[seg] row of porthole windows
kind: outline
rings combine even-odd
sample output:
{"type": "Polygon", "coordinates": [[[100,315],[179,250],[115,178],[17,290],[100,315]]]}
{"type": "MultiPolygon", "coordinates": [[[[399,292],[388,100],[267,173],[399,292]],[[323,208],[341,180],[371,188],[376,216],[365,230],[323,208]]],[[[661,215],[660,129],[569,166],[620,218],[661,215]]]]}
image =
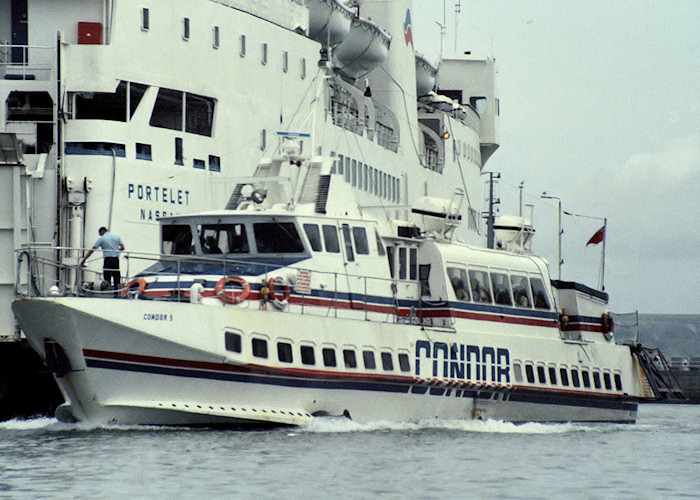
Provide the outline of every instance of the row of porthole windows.
{"type": "MultiPolygon", "coordinates": [[[[317,347],[308,343],[299,345],[296,351],[292,342],[285,340],[277,340],[276,345],[276,357],[279,362],[291,364],[295,362],[295,351],[297,352],[298,360],[302,365],[311,366],[317,366],[317,347]]],[[[339,357],[337,347],[328,345],[320,348],[321,354],[319,361],[327,368],[336,368],[355,369],[360,368],[360,362],[357,351],[354,347],[342,347],[339,357]]],[[[379,360],[382,371],[396,371],[395,362],[396,360],[398,370],[405,373],[410,372],[410,364],[408,352],[400,352],[396,354],[388,350],[382,350],[379,354],[379,360]]],[[[267,360],[270,356],[267,339],[259,337],[251,337],[251,353],[255,357],[267,360]]],[[[225,350],[236,353],[242,353],[243,349],[242,335],[234,332],[225,332],[225,350]]],[[[366,370],[378,370],[376,355],[372,348],[364,348],[360,353],[362,367],[366,370]]]]}
{"type": "MultiPolygon", "coordinates": [[[[141,13],[141,27],[142,31],[148,31],[150,28],[150,13],[149,8],[143,7],[141,13]]],[[[191,23],[190,18],[184,17],[182,20],[182,39],[189,42],[191,33],[191,23]]],[[[217,50],[221,44],[221,31],[219,26],[212,26],[212,47],[217,50]]],[[[241,34],[239,38],[240,46],[240,57],[246,57],[247,50],[246,36],[241,34]]],[[[268,62],[268,44],[264,42],[261,45],[261,63],[265,66],[268,62]]],[[[289,71],[289,55],[288,51],[282,51],[282,68],[285,73],[289,71]]],[[[306,79],[306,59],[302,57],[300,66],[301,74],[301,79],[306,79]]]]}
{"type": "MultiPolygon", "coordinates": [[[[400,179],[399,179],[354,159],[338,154],[337,159],[331,170],[332,174],[336,173],[344,176],[345,181],[358,189],[383,198],[398,204],[400,197],[400,179]]],[[[336,156],[332,151],[331,156],[336,156]]]]}
{"type": "MultiPolygon", "coordinates": [[[[612,373],[606,370],[573,367],[540,364],[524,363],[526,381],[532,384],[536,383],[557,386],[580,388],[597,389],[614,390],[619,391],[623,390],[621,374],[616,372],[612,373]]],[[[514,377],[517,382],[523,382],[522,364],[515,362],[514,367],[514,377]]]]}

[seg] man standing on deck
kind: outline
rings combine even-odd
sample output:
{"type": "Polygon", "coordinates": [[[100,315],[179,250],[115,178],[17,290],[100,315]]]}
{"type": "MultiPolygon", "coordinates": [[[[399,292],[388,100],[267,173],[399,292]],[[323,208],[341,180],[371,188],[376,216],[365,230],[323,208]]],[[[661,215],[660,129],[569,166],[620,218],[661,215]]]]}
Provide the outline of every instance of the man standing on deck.
{"type": "Polygon", "coordinates": [[[104,261],[103,264],[103,271],[104,279],[109,283],[113,283],[113,289],[117,291],[120,287],[120,281],[121,279],[119,261],[119,253],[125,249],[125,247],[119,236],[108,231],[106,227],[101,227],[98,232],[100,236],[82,260],[79,266],[84,266],[86,261],[98,247],[103,250],[104,261]]]}

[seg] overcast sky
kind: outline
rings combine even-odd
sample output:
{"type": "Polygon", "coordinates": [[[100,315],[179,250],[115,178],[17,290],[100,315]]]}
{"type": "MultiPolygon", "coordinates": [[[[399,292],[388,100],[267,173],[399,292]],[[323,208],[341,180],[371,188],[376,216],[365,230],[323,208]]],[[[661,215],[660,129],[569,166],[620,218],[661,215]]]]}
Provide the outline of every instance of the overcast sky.
{"type": "MultiPolygon", "coordinates": [[[[605,282],[612,312],[669,313],[700,314],[700,1],[579,1],[575,2],[462,0],[457,33],[457,51],[495,56],[497,67],[497,94],[501,100],[500,147],[483,169],[501,172],[502,213],[518,213],[518,184],[525,181],[526,203],[534,203],[535,251],[550,260],[553,278],[557,273],[557,202],[538,198],[543,191],[561,198],[564,211],[608,219],[605,282]]],[[[602,225],[602,221],[563,215],[563,279],[598,286],[601,245],[585,247],[588,240],[602,225]]],[[[439,27],[435,21],[442,22],[443,0],[414,0],[414,37],[417,49],[436,63],[440,57],[439,27]]],[[[455,52],[455,0],[447,0],[447,34],[443,42],[445,55],[455,52]]]]}

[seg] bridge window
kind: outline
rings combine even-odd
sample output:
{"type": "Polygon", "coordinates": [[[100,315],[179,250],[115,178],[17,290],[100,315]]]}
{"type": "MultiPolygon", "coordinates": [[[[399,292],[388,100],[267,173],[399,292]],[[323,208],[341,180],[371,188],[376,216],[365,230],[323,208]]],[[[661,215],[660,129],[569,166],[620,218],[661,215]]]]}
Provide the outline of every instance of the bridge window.
{"type": "Polygon", "coordinates": [[[325,248],[327,252],[334,253],[339,253],[340,249],[338,235],[336,227],[331,225],[323,225],[323,232],[325,248]]]}
{"type": "Polygon", "coordinates": [[[245,225],[240,223],[235,224],[208,224],[198,226],[199,237],[203,254],[234,254],[249,253],[249,247],[245,225]]]}
{"type": "Polygon", "coordinates": [[[264,223],[255,223],[253,227],[257,249],[259,253],[300,253],[305,250],[295,226],[292,222],[266,222],[264,223]]]}
{"type": "Polygon", "coordinates": [[[149,123],[151,126],[201,135],[211,136],[215,103],[215,99],[208,97],[165,88],[160,88],[158,94],[149,123]]]}
{"type": "Polygon", "coordinates": [[[318,252],[322,252],[322,246],[321,237],[318,225],[314,224],[304,224],[303,227],[313,251],[318,252]]]}
{"type": "Polygon", "coordinates": [[[369,246],[367,238],[366,231],[364,227],[353,227],[352,229],[355,248],[357,254],[365,255],[369,255],[369,246]]]}
{"type": "Polygon", "coordinates": [[[301,360],[303,365],[315,365],[315,355],[313,346],[303,345],[300,348],[301,360]]]}
{"type": "Polygon", "coordinates": [[[220,172],[221,170],[220,157],[218,156],[210,155],[208,156],[209,164],[209,170],[213,172],[220,172]]]}
{"type": "Polygon", "coordinates": [[[292,344],[285,342],[278,342],[277,347],[278,354],[278,358],[280,362],[291,363],[292,361],[292,344]]]}
{"type": "Polygon", "coordinates": [[[80,92],[75,95],[75,119],[89,119],[118,121],[125,122],[127,119],[127,82],[121,81],[118,85],[115,92],[80,92]]]}
{"type": "Polygon", "coordinates": [[[189,255],[195,253],[195,245],[191,230],[189,225],[164,225],[162,228],[162,251],[164,254],[177,255],[189,255]]]}
{"type": "Polygon", "coordinates": [[[353,247],[352,245],[350,229],[348,224],[343,224],[341,227],[346,255],[347,261],[351,262],[355,260],[354,257],[353,247]]]}

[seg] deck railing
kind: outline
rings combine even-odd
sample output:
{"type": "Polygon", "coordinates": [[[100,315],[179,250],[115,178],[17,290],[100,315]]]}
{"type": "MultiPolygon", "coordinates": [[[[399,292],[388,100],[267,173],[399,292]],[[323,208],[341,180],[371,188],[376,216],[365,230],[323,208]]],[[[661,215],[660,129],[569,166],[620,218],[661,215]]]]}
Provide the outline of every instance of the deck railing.
{"type": "MultiPolygon", "coordinates": [[[[120,290],[114,290],[102,279],[102,254],[98,251],[85,268],[79,265],[79,258],[87,249],[38,245],[26,245],[16,251],[17,260],[15,295],[20,297],[68,296],[114,298],[134,297],[134,292],[123,290],[135,276],[146,277],[156,275],[173,284],[163,289],[160,296],[148,296],[148,288],[144,298],[151,300],[189,302],[190,286],[197,281],[198,275],[190,270],[197,265],[203,270],[200,275],[214,276],[217,280],[235,274],[269,279],[292,274],[307,273],[312,278],[309,291],[292,282],[288,283],[291,294],[289,311],[295,313],[338,317],[340,315],[372,321],[431,324],[432,320],[423,317],[422,285],[420,281],[371,277],[292,266],[280,268],[279,264],[232,259],[220,256],[166,255],[131,252],[122,252],[121,264],[122,276],[120,290]],[[148,273],[147,268],[156,263],[166,264],[171,270],[148,273]],[[310,293],[314,289],[323,291],[323,305],[319,305],[319,295],[310,293]],[[246,269],[255,270],[247,274],[246,269]]],[[[258,291],[260,285],[251,283],[251,287],[258,291]]],[[[280,293],[280,284],[278,280],[276,293],[280,293]]]]}
{"type": "Polygon", "coordinates": [[[48,46],[26,45],[0,44],[0,79],[11,80],[48,80],[50,73],[54,66],[55,55],[54,57],[55,48],[48,46]]]}

